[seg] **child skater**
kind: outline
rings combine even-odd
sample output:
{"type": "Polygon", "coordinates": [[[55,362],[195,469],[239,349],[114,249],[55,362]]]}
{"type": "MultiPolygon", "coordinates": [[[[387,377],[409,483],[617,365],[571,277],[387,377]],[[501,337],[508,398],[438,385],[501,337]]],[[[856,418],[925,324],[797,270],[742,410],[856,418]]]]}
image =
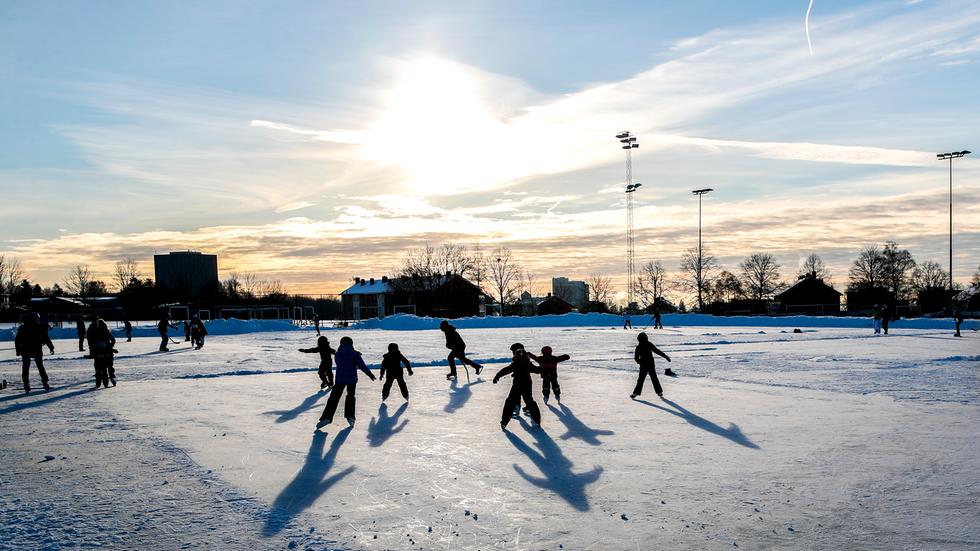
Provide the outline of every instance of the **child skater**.
{"type": "Polygon", "coordinates": [[[466,365],[474,367],[476,374],[480,376],[483,366],[473,361],[466,357],[465,352],[466,345],[454,326],[450,324],[447,320],[443,320],[440,324],[440,329],[444,332],[446,339],[446,348],[450,350],[448,357],[450,371],[446,376],[447,380],[456,379],[457,375],[456,364],[455,360],[458,359],[464,364],[464,370],[466,365]]]}
{"type": "Polygon", "coordinates": [[[505,430],[508,423],[512,417],[514,408],[523,399],[529,414],[536,426],[540,426],[541,418],[539,409],[533,398],[533,391],[531,374],[540,372],[539,368],[532,363],[521,343],[515,343],[510,347],[513,354],[513,362],[498,372],[492,380],[495,385],[501,377],[512,374],[513,384],[504,404],[501,417],[501,429],[505,430]]]}
{"type": "Polygon", "coordinates": [[[321,359],[318,370],[318,374],[321,381],[320,388],[329,390],[333,385],[333,373],[332,375],[333,360],[332,355],[336,355],[336,350],[332,349],[327,337],[321,335],[317,340],[317,346],[306,349],[300,348],[299,351],[305,353],[319,353],[321,359]]]}
{"type": "Polygon", "coordinates": [[[383,386],[382,397],[383,402],[388,398],[392,384],[397,381],[401,393],[405,400],[408,401],[409,395],[402,368],[403,363],[410,377],[413,373],[410,363],[401,353],[396,343],[390,343],[388,346],[388,353],[383,356],[379,378],[384,380],[386,375],[388,377],[383,386]]]}
{"type": "Polygon", "coordinates": [[[377,378],[367,369],[360,352],[353,349],[353,341],[349,336],[341,338],[340,345],[336,352],[335,357],[337,365],[336,382],[331,391],[324,411],[316,427],[318,429],[331,424],[341,396],[346,391],[346,397],[344,409],[344,416],[352,428],[355,422],[356,389],[358,378],[357,371],[359,370],[366,374],[373,382],[377,378]]]}
{"type": "Polygon", "coordinates": [[[102,386],[109,388],[111,380],[112,386],[116,386],[115,372],[113,366],[113,358],[115,339],[104,320],[100,318],[90,324],[87,335],[89,350],[94,362],[96,385],[96,390],[102,386]]]}
{"type": "Polygon", "coordinates": [[[634,358],[639,365],[639,376],[635,387],[630,397],[634,399],[641,394],[645,378],[648,374],[653,383],[657,396],[663,396],[663,391],[658,379],[655,368],[654,354],[661,356],[669,362],[671,361],[670,357],[650,342],[645,332],[640,332],[637,337],[639,344],[635,347],[634,358]]]}
{"type": "Polygon", "coordinates": [[[528,356],[539,364],[542,381],[542,389],[544,402],[548,404],[550,392],[553,390],[557,402],[561,403],[560,395],[561,391],[558,381],[558,375],[557,373],[558,363],[569,360],[571,356],[565,355],[553,356],[551,347],[545,345],[541,350],[541,357],[528,352],[528,356]]]}

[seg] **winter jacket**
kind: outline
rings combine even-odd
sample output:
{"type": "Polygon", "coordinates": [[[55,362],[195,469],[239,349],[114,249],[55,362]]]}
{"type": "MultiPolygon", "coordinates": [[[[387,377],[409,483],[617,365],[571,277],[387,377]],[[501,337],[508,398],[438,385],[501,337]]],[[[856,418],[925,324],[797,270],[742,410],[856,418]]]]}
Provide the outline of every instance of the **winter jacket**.
{"type": "Polygon", "coordinates": [[[336,354],[336,351],[328,344],[321,346],[319,346],[306,349],[300,349],[299,352],[310,353],[320,353],[321,362],[327,366],[332,367],[333,363],[332,355],[336,354]]]}
{"type": "Polygon", "coordinates": [[[158,331],[161,336],[167,336],[169,332],[170,324],[166,319],[162,319],[158,322],[157,327],[158,331]]]}
{"type": "Polygon", "coordinates": [[[370,379],[374,380],[375,376],[368,370],[362,358],[361,353],[353,349],[353,347],[348,345],[341,345],[337,350],[335,356],[336,366],[335,385],[356,384],[358,380],[357,370],[362,370],[370,379]]]}
{"type": "Polygon", "coordinates": [[[389,352],[384,355],[381,364],[380,376],[384,377],[387,372],[389,379],[402,376],[402,364],[408,371],[409,375],[413,374],[410,363],[400,352],[389,352]]]}
{"type": "Polygon", "coordinates": [[[77,335],[80,339],[81,338],[86,336],[86,328],[84,323],[82,320],[78,320],[76,324],[77,331],[77,335]]]}
{"type": "Polygon", "coordinates": [[[113,348],[116,341],[114,337],[108,329],[100,327],[97,323],[93,323],[89,326],[87,338],[90,353],[93,357],[100,358],[111,358],[113,354],[113,348]]]}
{"type": "Polygon", "coordinates": [[[642,341],[635,347],[634,358],[637,363],[642,366],[652,366],[655,364],[654,357],[654,353],[667,359],[668,357],[654,345],[648,341],[642,341]]]}
{"type": "Polygon", "coordinates": [[[53,345],[44,327],[38,324],[32,324],[28,323],[21,326],[16,333],[15,342],[15,352],[17,356],[33,357],[37,357],[42,355],[43,346],[47,346],[51,349],[53,345]]]}
{"type": "Polygon", "coordinates": [[[463,340],[454,326],[449,325],[445,331],[446,341],[446,348],[452,350],[464,350],[466,346],[463,340]]]}
{"type": "Polygon", "coordinates": [[[495,375],[493,379],[495,383],[501,378],[511,373],[514,380],[514,385],[525,384],[531,385],[531,373],[541,373],[540,368],[533,363],[530,358],[525,355],[514,359],[511,364],[502,369],[495,375]]]}
{"type": "Polygon", "coordinates": [[[196,331],[198,335],[203,336],[209,335],[204,324],[202,320],[193,320],[191,323],[191,330],[192,332],[196,331]]]}
{"type": "Polygon", "coordinates": [[[558,363],[569,360],[571,356],[567,355],[563,355],[555,356],[550,354],[546,356],[537,356],[528,352],[528,356],[539,364],[541,373],[551,373],[557,371],[558,363]]]}

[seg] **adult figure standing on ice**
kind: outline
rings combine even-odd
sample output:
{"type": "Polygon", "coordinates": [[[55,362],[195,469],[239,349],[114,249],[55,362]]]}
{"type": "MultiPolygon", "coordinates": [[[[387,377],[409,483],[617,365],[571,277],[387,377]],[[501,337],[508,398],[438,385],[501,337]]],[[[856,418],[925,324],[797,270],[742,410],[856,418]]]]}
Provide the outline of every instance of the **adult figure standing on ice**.
{"type": "Polygon", "coordinates": [[[49,391],[48,377],[43,365],[43,346],[47,346],[50,353],[54,353],[54,346],[48,335],[48,331],[41,325],[37,313],[29,313],[23,325],[18,330],[15,337],[15,354],[22,357],[22,379],[25,394],[30,392],[29,373],[31,359],[35,361],[44,390],[49,391]]]}
{"type": "Polygon", "coordinates": [[[457,359],[466,366],[467,365],[473,366],[477,375],[481,373],[483,366],[474,362],[466,357],[465,352],[466,345],[459,334],[455,327],[448,322],[448,320],[443,320],[440,324],[440,329],[444,332],[446,339],[446,346],[450,351],[448,359],[450,370],[446,377],[448,381],[457,377],[457,373],[455,360],[457,359]]]}
{"type": "Polygon", "coordinates": [[[882,323],[881,318],[881,310],[879,305],[875,304],[872,311],[873,324],[874,334],[878,336],[881,332],[881,327],[882,323]]]}
{"type": "Polygon", "coordinates": [[[124,330],[126,338],[127,338],[127,342],[131,342],[132,338],[132,324],[127,317],[124,321],[124,330]]]}
{"type": "Polygon", "coordinates": [[[954,336],[957,337],[962,337],[960,330],[962,324],[964,320],[964,316],[961,309],[957,308],[954,312],[955,331],[954,336]]]}
{"type": "Polygon", "coordinates": [[[86,337],[86,328],[83,318],[79,317],[76,322],[76,329],[78,340],[79,352],[85,352],[84,344],[86,337]]]}
{"type": "Polygon", "coordinates": [[[888,304],[883,304],[881,308],[881,324],[883,332],[886,336],[888,333],[889,323],[891,319],[891,312],[890,308],[888,304]]]}
{"type": "Polygon", "coordinates": [[[317,336],[321,336],[320,329],[320,318],[318,314],[319,313],[314,313],[313,317],[313,321],[317,336]]]}
{"type": "Polygon", "coordinates": [[[356,390],[358,378],[357,371],[359,370],[366,374],[373,382],[376,378],[367,368],[360,353],[353,348],[353,342],[350,337],[346,336],[340,339],[340,345],[335,354],[336,366],[336,373],[335,384],[332,389],[323,413],[315,428],[319,428],[331,424],[342,394],[346,391],[346,397],[344,411],[344,416],[352,428],[355,422],[356,390]]]}
{"type": "Polygon", "coordinates": [[[87,336],[90,353],[94,362],[96,384],[94,388],[98,389],[101,385],[108,389],[112,381],[112,386],[116,386],[115,374],[113,366],[113,358],[115,339],[104,320],[98,319],[90,324],[87,336]]]}
{"type": "Polygon", "coordinates": [[[493,383],[497,384],[499,379],[510,374],[513,380],[512,386],[503,406],[501,418],[501,429],[505,430],[508,423],[514,415],[514,410],[523,398],[526,411],[531,417],[535,425],[540,426],[541,420],[540,410],[533,397],[533,389],[531,373],[539,373],[540,369],[532,363],[525,350],[523,345],[515,342],[510,348],[513,354],[513,359],[511,363],[499,371],[493,378],[493,383]]]}
{"type": "Polygon", "coordinates": [[[662,322],[662,316],[658,307],[654,311],[654,329],[663,329],[662,322]]]}
{"type": "Polygon", "coordinates": [[[622,315],[623,319],[623,328],[626,329],[632,329],[631,317],[627,311],[624,311],[622,315]]]}
{"type": "Polygon", "coordinates": [[[161,343],[159,349],[161,351],[168,351],[169,333],[170,324],[169,321],[169,313],[165,311],[162,315],[160,320],[157,325],[158,332],[161,337],[161,343]]]}
{"type": "Polygon", "coordinates": [[[401,353],[396,343],[390,343],[388,346],[388,353],[384,355],[381,364],[381,368],[379,377],[384,380],[387,374],[387,380],[385,380],[382,391],[382,400],[383,402],[388,398],[392,384],[397,381],[402,396],[407,401],[409,397],[407,386],[404,380],[404,376],[402,366],[404,366],[410,376],[414,375],[409,361],[401,353]]]}
{"type": "Polygon", "coordinates": [[[639,374],[636,385],[630,397],[634,399],[642,393],[645,377],[650,376],[656,393],[659,397],[663,395],[663,390],[656,374],[654,354],[658,355],[671,362],[670,357],[650,342],[648,337],[644,331],[637,335],[638,344],[635,348],[634,354],[634,358],[639,367],[639,374]]]}

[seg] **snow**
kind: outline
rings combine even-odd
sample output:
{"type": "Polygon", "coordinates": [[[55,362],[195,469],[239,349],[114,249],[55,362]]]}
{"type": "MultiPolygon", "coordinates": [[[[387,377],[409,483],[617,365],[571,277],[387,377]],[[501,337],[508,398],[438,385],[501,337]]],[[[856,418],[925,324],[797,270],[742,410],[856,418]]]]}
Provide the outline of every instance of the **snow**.
{"type": "MultiPolygon", "coordinates": [[[[971,549],[980,545],[980,493],[975,472],[979,469],[980,335],[972,330],[955,339],[948,330],[902,328],[876,338],[867,329],[820,327],[798,333],[772,326],[671,326],[648,334],[672,359],[679,378],[661,377],[667,400],[659,400],[648,386],[638,401],[628,399],[637,372],[630,356],[637,332],[605,327],[468,328],[458,323],[473,358],[488,365],[483,376],[447,383],[444,338],[439,330],[332,329],[324,332],[334,344],[349,334],[374,370],[389,342],[397,342],[416,368],[408,406],[395,391],[385,406],[380,403],[380,382],[358,384],[357,424],[350,430],[342,420],[316,434],[313,429],[327,396],[317,391],[316,355],[296,352],[316,340],[311,329],[214,335],[199,352],[182,343],[160,354],[156,336],[117,343],[119,387],[92,392],[92,361],[81,359],[73,339],[56,341],[56,353],[45,360],[55,391],[26,396],[12,387],[0,392],[0,418],[4,427],[0,452],[0,547],[50,549],[85,547],[158,549],[180,547],[283,549],[593,549],[872,548],[971,549]],[[517,340],[533,351],[546,344],[573,357],[559,368],[564,404],[538,402],[544,416],[541,430],[515,419],[504,434],[497,423],[510,380],[490,383],[517,340]]],[[[0,377],[18,383],[20,366],[10,344],[0,347],[0,377]]]]}

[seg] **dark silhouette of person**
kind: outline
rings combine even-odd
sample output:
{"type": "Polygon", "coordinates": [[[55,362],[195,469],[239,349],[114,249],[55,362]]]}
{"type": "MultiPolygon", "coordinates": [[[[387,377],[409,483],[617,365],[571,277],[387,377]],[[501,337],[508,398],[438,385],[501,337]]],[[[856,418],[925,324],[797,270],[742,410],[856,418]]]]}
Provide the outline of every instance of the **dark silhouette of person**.
{"type": "Polygon", "coordinates": [[[333,356],[337,352],[331,347],[327,337],[321,335],[317,340],[317,346],[305,349],[301,348],[299,351],[305,353],[319,353],[321,360],[318,369],[318,375],[321,381],[320,389],[328,389],[333,386],[333,375],[332,371],[333,365],[333,356]]]}
{"type": "Polygon", "coordinates": [[[383,402],[388,398],[392,384],[397,381],[401,394],[406,401],[410,398],[407,386],[404,380],[404,374],[402,368],[402,364],[407,370],[410,377],[413,373],[410,363],[401,353],[396,343],[390,343],[388,346],[388,353],[383,356],[379,377],[384,380],[386,375],[389,377],[385,380],[382,391],[382,400],[383,402]]]}
{"type": "Polygon", "coordinates": [[[76,322],[76,326],[78,341],[79,351],[83,352],[85,351],[84,344],[86,337],[86,327],[83,319],[79,317],[76,322]]]}
{"type": "Polygon", "coordinates": [[[164,312],[156,326],[161,337],[161,343],[159,349],[161,351],[168,351],[169,331],[170,326],[168,313],[164,312]]]}
{"type": "Polygon", "coordinates": [[[528,352],[528,356],[539,364],[542,381],[542,390],[544,402],[548,404],[550,392],[553,390],[557,403],[561,403],[561,390],[558,381],[558,372],[557,374],[558,363],[569,360],[571,356],[565,355],[553,356],[551,347],[546,346],[541,349],[541,357],[528,352]]]}
{"type": "Polygon", "coordinates": [[[654,313],[654,329],[663,329],[662,322],[661,324],[662,318],[660,310],[655,308],[654,313]]]}
{"type": "Polygon", "coordinates": [[[321,335],[320,330],[320,318],[318,314],[319,313],[314,313],[313,318],[313,322],[315,327],[316,333],[319,337],[321,335]]]}
{"type": "Polygon", "coordinates": [[[883,304],[881,311],[881,321],[883,333],[886,335],[888,334],[889,323],[891,319],[891,312],[890,308],[888,304],[883,304]]]}
{"type": "Polygon", "coordinates": [[[954,311],[955,332],[954,337],[962,337],[960,330],[962,324],[964,320],[964,315],[962,310],[958,309],[954,311]]]}
{"type": "Polygon", "coordinates": [[[455,360],[458,359],[462,364],[473,366],[477,375],[481,373],[483,366],[474,362],[466,357],[465,352],[466,345],[459,334],[455,327],[448,322],[448,320],[443,320],[440,324],[440,329],[444,332],[446,339],[446,348],[450,350],[448,358],[450,372],[446,375],[447,380],[452,379],[457,377],[457,373],[455,360]]]}
{"type": "Polygon", "coordinates": [[[101,385],[108,389],[111,380],[112,386],[116,386],[115,374],[113,364],[113,356],[115,339],[104,320],[98,319],[90,324],[87,335],[90,354],[94,362],[96,384],[94,388],[98,389],[101,385]]]}
{"type": "Polygon", "coordinates": [[[132,338],[132,323],[128,319],[124,319],[124,329],[125,335],[127,339],[127,342],[131,342],[132,338]]]}
{"type": "Polygon", "coordinates": [[[637,335],[638,344],[635,348],[634,354],[634,358],[639,367],[639,374],[636,385],[631,395],[634,399],[642,393],[645,378],[649,376],[653,383],[656,394],[659,396],[663,396],[663,390],[658,379],[655,368],[654,354],[661,356],[669,362],[671,361],[668,355],[663,352],[650,342],[648,337],[644,331],[637,335]]]}
{"type": "Polygon", "coordinates": [[[536,426],[541,426],[541,416],[539,408],[533,398],[532,373],[540,373],[540,369],[532,363],[525,350],[523,345],[515,342],[510,348],[513,354],[513,359],[511,363],[499,371],[493,378],[493,383],[497,384],[499,379],[510,374],[513,380],[511,389],[506,399],[502,410],[501,421],[501,429],[505,430],[508,423],[512,417],[514,409],[523,398],[527,412],[531,417],[536,426]]]}
{"type": "Polygon", "coordinates": [[[324,411],[316,427],[318,429],[332,423],[341,396],[346,390],[346,397],[344,411],[344,416],[352,428],[355,421],[356,389],[358,378],[357,371],[359,370],[366,374],[373,382],[377,378],[370,372],[364,362],[361,353],[353,349],[353,340],[346,335],[341,340],[335,355],[336,365],[336,382],[331,391],[324,411]]]}
{"type": "Polygon", "coordinates": [[[203,322],[197,314],[195,314],[190,324],[190,330],[192,345],[197,349],[203,348],[204,344],[204,340],[208,333],[206,328],[203,322]]]}
{"type": "Polygon", "coordinates": [[[54,353],[54,347],[46,329],[41,326],[37,313],[30,313],[25,320],[24,324],[19,327],[15,337],[15,355],[22,357],[22,379],[25,394],[30,392],[29,373],[30,365],[32,358],[37,367],[43,388],[48,392],[51,388],[48,382],[48,378],[43,363],[43,346],[47,346],[50,353],[54,353]]]}
{"type": "Polygon", "coordinates": [[[183,329],[184,333],[185,341],[186,342],[191,340],[191,329],[188,320],[184,320],[182,323],[183,325],[183,329]]]}
{"type": "Polygon", "coordinates": [[[624,329],[631,329],[632,327],[631,318],[629,314],[625,312],[624,312],[622,316],[623,316],[624,329]]]}

